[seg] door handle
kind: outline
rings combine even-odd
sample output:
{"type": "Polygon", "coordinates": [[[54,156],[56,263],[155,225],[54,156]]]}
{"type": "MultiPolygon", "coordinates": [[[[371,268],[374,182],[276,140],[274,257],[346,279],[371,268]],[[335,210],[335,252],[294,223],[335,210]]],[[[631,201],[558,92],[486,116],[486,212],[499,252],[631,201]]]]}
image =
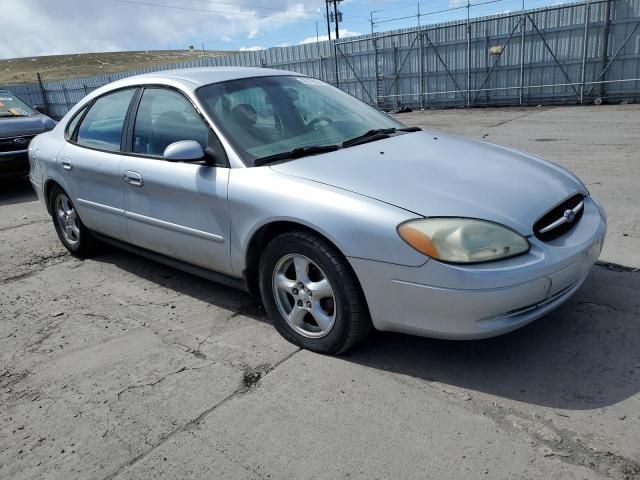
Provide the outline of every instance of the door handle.
{"type": "Polygon", "coordinates": [[[71,159],[64,157],[66,158],[62,158],[61,165],[62,163],[62,168],[69,171],[72,170],[73,166],[71,161],[69,160],[71,159]]]}
{"type": "Polygon", "coordinates": [[[123,177],[124,181],[134,186],[141,187],[143,186],[143,179],[141,175],[139,173],[132,171],[128,170],[124,172],[123,177]]]}

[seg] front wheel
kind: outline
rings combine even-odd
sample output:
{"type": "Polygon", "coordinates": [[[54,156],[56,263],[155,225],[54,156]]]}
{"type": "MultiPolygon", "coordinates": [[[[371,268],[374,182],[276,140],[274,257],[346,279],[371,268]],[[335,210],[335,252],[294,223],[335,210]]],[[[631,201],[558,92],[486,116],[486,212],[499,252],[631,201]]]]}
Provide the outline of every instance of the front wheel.
{"type": "Polygon", "coordinates": [[[97,245],[97,241],[83,224],[77,213],[75,206],[65,192],[57,186],[52,189],[50,199],[51,213],[56,231],[60,240],[65,247],[72,255],[82,258],[89,256],[95,253],[97,245]]]}
{"type": "Polygon", "coordinates": [[[363,339],[372,329],[366,303],[355,275],[342,255],[327,241],[313,234],[304,232],[290,232],[281,235],[272,240],[263,252],[260,264],[260,291],[265,308],[275,327],[287,340],[303,348],[323,353],[339,354],[346,351],[363,339]]]}

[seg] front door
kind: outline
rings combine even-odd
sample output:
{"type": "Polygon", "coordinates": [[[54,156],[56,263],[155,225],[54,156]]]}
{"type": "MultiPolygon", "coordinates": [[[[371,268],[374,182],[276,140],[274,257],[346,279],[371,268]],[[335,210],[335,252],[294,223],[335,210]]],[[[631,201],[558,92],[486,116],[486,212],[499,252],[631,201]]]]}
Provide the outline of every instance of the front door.
{"type": "Polygon", "coordinates": [[[140,100],[133,126],[132,155],[124,157],[120,167],[120,177],[126,186],[125,201],[125,217],[131,243],[149,250],[205,268],[224,273],[230,273],[229,249],[229,229],[230,223],[227,196],[229,169],[197,163],[172,162],[164,160],[162,156],[165,149],[171,143],[182,140],[196,140],[205,148],[212,133],[191,104],[184,96],[174,90],[163,88],[146,88],[140,100]]]}

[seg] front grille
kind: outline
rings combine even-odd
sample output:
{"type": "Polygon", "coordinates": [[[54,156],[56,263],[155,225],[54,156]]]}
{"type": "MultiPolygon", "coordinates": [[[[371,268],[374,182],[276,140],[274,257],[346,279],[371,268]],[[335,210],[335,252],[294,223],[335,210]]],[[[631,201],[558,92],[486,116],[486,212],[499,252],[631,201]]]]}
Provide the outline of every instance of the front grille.
{"type": "Polygon", "coordinates": [[[534,235],[539,239],[546,242],[556,239],[570,231],[580,220],[583,214],[584,208],[584,196],[581,194],[576,194],[553,208],[534,223],[534,235]]]}
{"type": "Polygon", "coordinates": [[[15,151],[26,150],[30,142],[34,136],[18,136],[16,137],[0,138],[0,152],[11,152],[15,151]]]}

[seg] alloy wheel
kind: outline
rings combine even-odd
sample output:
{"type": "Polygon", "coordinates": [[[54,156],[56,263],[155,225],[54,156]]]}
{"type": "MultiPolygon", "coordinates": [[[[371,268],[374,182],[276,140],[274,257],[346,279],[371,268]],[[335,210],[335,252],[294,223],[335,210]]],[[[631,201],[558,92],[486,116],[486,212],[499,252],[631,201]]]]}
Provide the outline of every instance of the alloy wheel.
{"type": "Polygon", "coordinates": [[[74,246],[78,244],[80,240],[80,229],[78,216],[73,205],[69,199],[65,194],[62,193],[57,196],[55,205],[56,221],[61,232],[65,240],[72,246],[74,246]]]}
{"type": "Polygon", "coordinates": [[[290,327],[301,335],[310,338],[320,338],[326,336],[331,330],[335,323],[337,307],[333,289],[326,275],[319,266],[307,257],[300,254],[290,254],[281,258],[276,264],[273,271],[273,290],[276,306],[290,327]]]}

